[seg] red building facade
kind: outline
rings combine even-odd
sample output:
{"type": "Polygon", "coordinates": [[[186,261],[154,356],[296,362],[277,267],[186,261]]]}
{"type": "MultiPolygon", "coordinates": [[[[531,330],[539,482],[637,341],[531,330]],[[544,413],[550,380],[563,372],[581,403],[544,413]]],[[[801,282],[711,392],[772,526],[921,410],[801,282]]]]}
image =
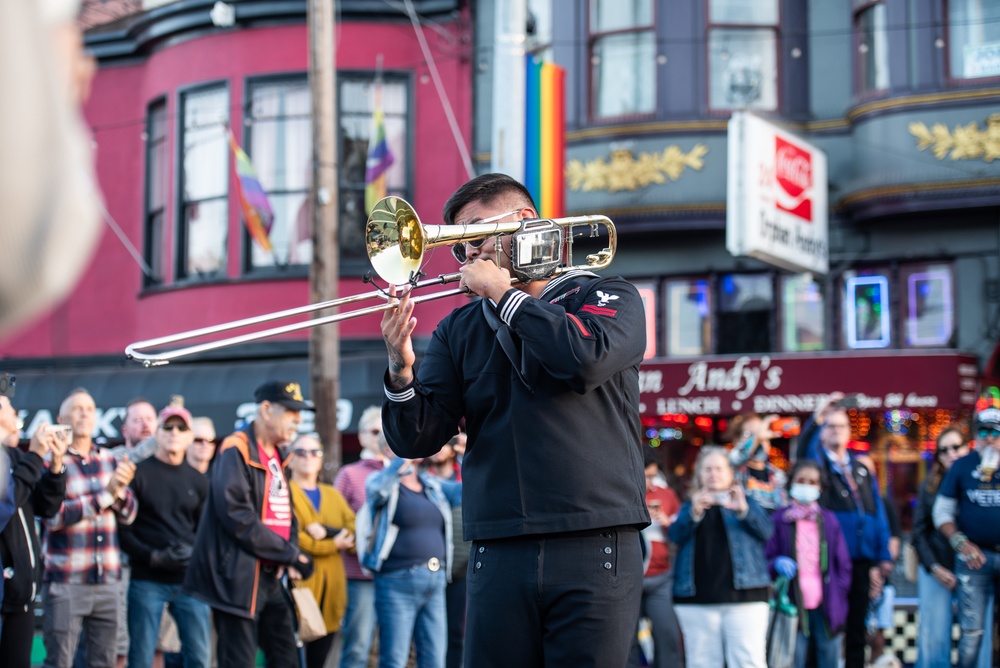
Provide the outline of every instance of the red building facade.
{"type": "MultiPolygon", "coordinates": [[[[309,300],[311,135],[305,2],[250,1],[230,3],[228,16],[209,1],[166,3],[87,30],[86,43],[100,63],[85,112],[95,140],[98,176],[110,220],[97,252],[74,292],[47,316],[0,343],[6,369],[19,374],[17,404],[25,421],[25,433],[56,410],[66,392],[80,385],[93,392],[101,414],[99,435],[115,441],[126,401],[140,394],[162,407],[172,394],[182,394],[195,414],[211,414],[222,434],[245,416],[256,380],[275,373],[308,384],[307,332],[227,350],[165,368],[143,369],[124,359],[123,348],[131,342],[306,304],[309,300]],[[241,221],[228,138],[229,131],[250,155],[274,210],[273,253],[265,253],[252,242],[241,221]]],[[[429,53],[423,51],[409,16],[380,2],[340,2],[336,28],[337,109],[341,268],[340,295],[371,291],[361,278],[370,268],[364,253],[364,164],[375,104],[384,110],[386,135],[395,160],[387,177],[388,192],[408,198],[427,223],[435,224],[444,201],[468,176],[444,107],[450,104],[462,138],[471,134],[471,46],[468,9],[462,1],[413,2],[429,53]],[[435,66],[441,80],[440,92],[430,76],[435,66]]],[[[343,431],[353,431],[363,407],[380,401],[384,353],[377,315],[342,322],[342,397],[337,420],[343,431]]],[[[421,306],[417,335],[424,338],[460,299],[444,299],[421,306]]],[[[428,275],[453,271],[455,264],[439,252],[429,263],[428,275]]]]}

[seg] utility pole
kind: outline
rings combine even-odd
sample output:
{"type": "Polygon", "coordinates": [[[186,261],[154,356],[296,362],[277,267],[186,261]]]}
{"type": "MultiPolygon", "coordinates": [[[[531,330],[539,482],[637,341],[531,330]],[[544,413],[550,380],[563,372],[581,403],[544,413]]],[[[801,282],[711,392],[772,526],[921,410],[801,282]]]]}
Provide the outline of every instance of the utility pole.
{"type": "MultiPolygon", "coordinates": [[[[309,46],[309,80],[311,97],[312,157],[312,185],[310,196],[313,237],[313,254],[310,272],[310,297],[312,303],[334,299],[338,297],[339,265],[338,221],[338,183],[335,123],[336,113],[336,71],[334,33],[333,0],[308,0],[307,15],[309,46]]],[[[337,423],[337,409],[340,387],[339,324],[334,323],[310,329],[310,367],[311,397],[316,405],[316,430],[325,447],[323,478],[330,482],[341,460],[341,441],[337,423]]]]}

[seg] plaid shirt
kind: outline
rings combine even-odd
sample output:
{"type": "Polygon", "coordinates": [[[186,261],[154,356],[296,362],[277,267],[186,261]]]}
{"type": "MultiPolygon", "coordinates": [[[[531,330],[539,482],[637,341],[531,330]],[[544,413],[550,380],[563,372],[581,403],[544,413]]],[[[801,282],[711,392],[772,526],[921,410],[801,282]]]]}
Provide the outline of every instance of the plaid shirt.
{"type": "Polygon", "coordinates": [[[46,529],[43,550],[45,565],[45,581],[75,584],[101,584],[119,581],[121,575],[121,558],[117,526],[118,521],[130,525],[136,517],[138,505],[130,487],[126,487],[125,500],[116,498],[106,490],[118,463],[110,452],[93,446],[88,457],[84,457],[71,448],[64,459],[66,478],[66,492],[65,499],[56,515],[44,521],[46,529]]]}

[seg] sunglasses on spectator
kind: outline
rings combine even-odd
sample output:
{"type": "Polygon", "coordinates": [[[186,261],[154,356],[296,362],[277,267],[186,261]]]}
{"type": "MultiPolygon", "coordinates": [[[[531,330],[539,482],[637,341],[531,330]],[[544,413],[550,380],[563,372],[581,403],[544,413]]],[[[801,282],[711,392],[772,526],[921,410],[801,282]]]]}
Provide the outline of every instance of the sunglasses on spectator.
{"type": "Polygon", "coordinates": [[[304,457],[309,456],[318,458],[322,458],[324,454],[322,450],[316,449],[296,449],[292,452],[297,456],[304,457]]]}
{"type": "Polygon", "coordinates": [[[956,453],[963,449],[967,447],[965,444],[961,444],[953,446],[943,446],[936,449],[941,454],[956,453]]]}
{"type": "Polygon", "coordinates": [[[996,438],[1000,437],[1000,430],[996,429],[979,429],[977,433],[979,438],[983,439],[992,438],[996,438]]]}
{"type": "Polygon", "coordinates": [[[183,432],[187,432],[190,428],[185,424],[162,424],[161,428],[166,431],[172,431],[177,430],[183,432]]]}
{"type": "Polygon", "coordinates": [[[195,437],[192,442],[199,443],[213,443],[214,439],[207,438],[203,437],[195,437]]]}
{"type": "MultiPolygon", "coordinates": [[[[492,237],[483,237],[462,242],[451,246],[451,251],[456,260],[464,264],[468,258],[466,250],[466,245],[476,249],[481,248],[486,241],[492,237]]],[[[478,225],[496,222],[503,218],[516,214],[520,210],[515,210],[477,221],[465,224],[473,224],[478,225]]]]}

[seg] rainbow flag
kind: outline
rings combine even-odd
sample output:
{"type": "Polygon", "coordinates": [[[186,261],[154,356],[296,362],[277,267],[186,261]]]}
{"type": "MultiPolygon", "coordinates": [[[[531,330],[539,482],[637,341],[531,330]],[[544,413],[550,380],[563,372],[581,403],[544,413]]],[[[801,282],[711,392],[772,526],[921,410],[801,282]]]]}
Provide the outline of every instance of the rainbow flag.
{"type": "Polygon", "coordinates": [[[378,201],[386,196],[386,172],[394,162],[394,156],[391,151],[386,140],[381,95],[381,84],[376,82],[373,119],[369,142],[366,164],[365,183],[365,203],[366,213],[370,213],[373,207],[378,201]]]}
{"type": "Polygon", "coordinates": [[[251,236],[265,252],[274,252],[269,235],[274,219],[274,215],[265,192],[257,177],[249,157],[237,143],[231,131],[227,128],[229,143],[234,156],[237,194],[244,222],[251,236]]]}
{"type": "Polygon", "coordinates": [[[565,71],[552,63],[537,62],[533,55],[527,55],[526,62],[525,184],[539,206],[539,215],[544,218],[557,218],[565,215],[565,183],[564,174],[565,152],[565,71]]]}

